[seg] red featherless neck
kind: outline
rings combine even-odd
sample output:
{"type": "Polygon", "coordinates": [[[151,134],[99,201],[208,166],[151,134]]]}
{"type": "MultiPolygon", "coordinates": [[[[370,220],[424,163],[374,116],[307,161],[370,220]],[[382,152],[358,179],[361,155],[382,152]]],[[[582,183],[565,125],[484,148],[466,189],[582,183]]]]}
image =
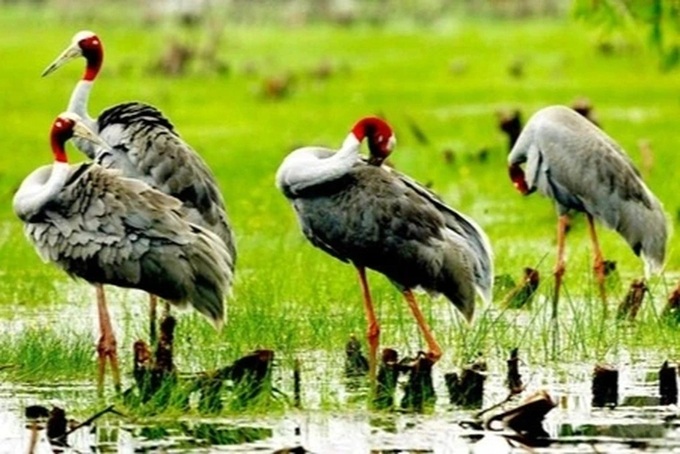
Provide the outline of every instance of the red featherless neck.
{"type": "Polygon", "coordinates": [[[65,150],[65,144],[73,135],[74,122],[71,119],[57,118],[52,125],[50,136],[51,142],[51,146],[55,161],[64,163],[68,162],[65,150]]]}
{"type": "Polygon", "coordinates": [[[83,56],[87,61],[85,72],[83,76],[83,80],[92,81],[96,78],[101,68],[103,61],[103,46],[98,36],[95,35],[79,40],[79,45],[82,51],[83,56]]]}

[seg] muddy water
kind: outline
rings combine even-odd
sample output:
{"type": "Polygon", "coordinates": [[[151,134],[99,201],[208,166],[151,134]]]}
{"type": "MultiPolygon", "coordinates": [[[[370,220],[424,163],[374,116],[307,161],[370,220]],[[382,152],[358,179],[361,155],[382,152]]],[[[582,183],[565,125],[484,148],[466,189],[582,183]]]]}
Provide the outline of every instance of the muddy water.
{"type": "MultiPolygon", "coordinates": [[[[434,410],[429,414],[371,413],[364,410],[365,388],[350,387],[342,377],[342,358],[328,358],[326,370],[319,370],[317,360],[315,367],[302,370],[304,410],[290,410],[269,415],[225,418],[186,417],[169,420],[134,421],[114,416],[106,416],[91,430],[81,430],[68,441],[82,452],[91,452],[94,446],[102,452],[268,452],[285,447],[302,446],[315,453],[340,452],[354,453],[385,452],[486,453],[525,452],[526,448],[501,433],[484,433],[463,427],[460,422],[472,419],[473,412],[453,408],[448,403],[441,370],[435,369],[434,377],[438,398],[434,410]],[[330,395],[336,410],[324,410],[330,395]]],[[[658,394],[655,374],[661,361],[650,354],[647,365],[635,360],[635,368],[620,364],[619,407],[612,409],[597,409],[590,406],[590,383],[591,365],[574,364],[548,368],[535,367],[522,372],[529,389],[547,389],[559,404],[548,415],[543,425],[550,436],[546,447],[536,447],[536,452],[577,453],[606,452],[667,452],[680,450],[680,421],[672,419],[678,412],[676,407],[658,406],[655,398],[658,394]]],[[[23,409],[27,404],[59,402],[74,405],[80,400],[92,402],[94,391],[90,384],[55,384],[39,387],[11,385],[0,386],[0,453],[26,452],[29,436],[23,417],[23,409]]],[[[485,406],[505,398],[502,374],[491,372],[485,390],[485,406]]],[[[277,370],[274,383],[285,391],[291,389],[291,371],[277,370]]],[[[491,364],[490,371],[503,370],[500,366],[491,364]]]]}

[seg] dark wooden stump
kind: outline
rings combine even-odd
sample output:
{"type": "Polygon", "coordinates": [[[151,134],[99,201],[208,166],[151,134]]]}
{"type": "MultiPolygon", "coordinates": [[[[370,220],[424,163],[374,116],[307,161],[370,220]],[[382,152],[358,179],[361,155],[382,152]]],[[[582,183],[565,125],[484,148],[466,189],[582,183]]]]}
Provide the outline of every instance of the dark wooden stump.
{"type": "Polygon", "coordinates": [[[618,370],[611,366],[607,365],[596,365],[593,372],[592,389],[592,406],[599,407],[609,406],[614,407],[618,404],[618,370]]]}
{"type": "Polygon", "coordinates": [[[345,346],[346,357],[345,360],[345,376],[352,378],[365,376],[368,372],[368,361],[361,351],[361,344],[353,333],[345,346]]]}
{"type": "Polygon", "coordinates": [[[68,423],[65,410],[58,407],[53,407],[49,414],[46,427],[46,434],[51,445],[58,447],[68,447],[67,438],[67,428],[68,423]]]}
{"type": "Polygon", "coordinates": [[[398,353],[395,349],[385,348],[382,352],[381,361],[377,375],[376,391],[373,400],[373,407],[380,410],[391,409],[394,405],[394,396],[400,369],[398,362],[398,353]]]}
{"type": "Polygon", "coordinates": [[[173,383],[176,378],[176,373],[173,360],[174,329],[177,321],[171,315],[167,315],[160,324],[160,334],[154,358],[146,341],[140,340],[136,341],[133,346],[134,361],[133,366],[133,375],[138,389],[141,402],[147,402],[157,396],[161,402],[167,399],[167,395],[159,396],[159,392],[162,388],[167,392],[172,387],[163,385],[173,383]]]}
{"type": "Polygon", "coordinates": [[[642,304],[647,288],[644,280],[634,280],[632,283],[626,296],[619,306],[617,312],[617,319],[628,319],[630,322],[634,320],[642,304]]]}
{"type": "Polygon", "coordinates": [[[294,391],[293,389],[294,400],[294,404],[295,408],[301,408],[301,380],[300,361],[296,358],[294,362],[293,381],[294,391]]]}
{"type": "Polygon", "coordinates": [[[401,408],[412,411],[423,411],[425,408],[433,406],[436,399],[431,375],[432,371],[433,361],[428,358],[425,353],[419,352],[418,356],[414,359],[406,358],[400,362],[400,370],[408,374],[409,378],[404,390],[404,395],[401,401],[401,408]]]}
{"type": "Polygon", "coordinates": [[[469,367],[464,368],[460,376],[456,373],[447,373],[444,378],[449,395],[449,400],[451,404],[467,408],[481,408],[483,401],[484,386],[486,366],[484,362],[479,359],[469,367]]]}
{"type": "Polygon", "coordinates": [[[518,394],[522,392],[525,389],[519,369],[520,360],[518,356],[518,348],[513,348],[510,353],[510,357],[507,361],[507,367],[506,384],[511,395],[518,394]]]}
{"type": "Polygon", "coordinates": [[[668,361],[664,361],[659,372],[659,385],[660,405],[669,405],[676,404],[678,400],[678,392],[676,374],[676,368],[668,366],[668,361]]]}

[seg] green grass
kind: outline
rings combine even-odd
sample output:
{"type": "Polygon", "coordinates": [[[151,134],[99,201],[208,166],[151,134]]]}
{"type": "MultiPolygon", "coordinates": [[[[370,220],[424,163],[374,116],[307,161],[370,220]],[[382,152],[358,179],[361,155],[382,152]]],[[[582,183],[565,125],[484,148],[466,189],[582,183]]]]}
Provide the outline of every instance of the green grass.
{"type": "MultiPolygon", "coordinates": [[[[184,77],[167,77],[147,71],[177,28],[99,15],[88,17],[3,7],[0,17],[0,52],[5,63],[0,82],[4,109],[0,126],[0,301],[7,308],[34,308],[36,315],[45,307],[71,302],[62,289],[78,285],[34,253],[10,207],[13,191],[33,168],[51,161],[46,134],[53,118],[64,109],[71,91],[83,68],[75,62],[42,80],[38,75],[80,28],[96,29],[105,43],[106,61],[89,103],[92,115],[110,105],[127,100],[143,100],[159,107],[211,166],[220,181],[237,237],[240,259],[226,327],[219,335],[198,315],[181,312],[176,353],[181,371],[220,367],[256,347],[274,348],[285,367],[290,367],[292,357],[308,350],[331,352],[341,357],[348,334],[366,332],[356,272],[306,243],[286,200],[273,185],[274,173],[287,152],[305,143],[338,146],[355,120],[367,114],[383,113],[397,132],[398,146],[392,161],[401,171],[430,184],[448,203],[475,218],[488,233],[494,248],[496,273],[519,277],[524,266],[538,266],[543,277],[538,296],[528,313],[481,307],[472,326],[465,325],[448,302],[421,297],[422,305],[445,352],[443,364],[450,368],[472,359],[478,350],[500,360],[517,344],[528,360],[558,358],[565,361],[600,360],[625,351],[657,351],[660,356],[678,357],[677,328],[660,322],[658,315],[676,281],[680,262],[677,239],[671,239],[665,276],[652,281],[652,294],[632,326],[603,316],[591,273],[591,258],[585,221],[578,218],[567,240],[568,261],[558,351],[552,350],[550,309],[556,216],[550,202],[537,195],[523,199],[514,191],[505,173],[506,139],[495,127],[496,108],[521,107],[526,120],[531,112],[550,104],[568,104],[580,95],[591,98],[604,129],[625,148],[636,163],[641,163],[638,140],[650,139],[655,155],[647,180],[675,224],[680,204],[675,195],[680,191],[677,123],[679,103],[677,74],[659,72],[653,55],[633,46],[605,55],[597,51],[597,32],[566,20],[508,21],[444,18],[428,28],[403,19],[379,28],[361,23],[344,29],[321,23],[304,26],[227,24],[219,55],[231,70],[222,76],[196,65],[184,77]],[[277,101],[260,95],[264,79],[290,73],[294,80],[290,95],[277,101]],[[419,144],[408,128],[410,117],[425,131],[430,144],[419,144]],[[309,74],[326,61],[335,70],[323,81],[309,74]],[[508,66],[521,61],[524,77],[510,77],[508,66]],[[441,152],[453,149],[455,160],[447,165],[441,152]],[[483,162],[476,158],[480,149],[489,149],[489,158],[483,162]]],[[[0,332],[0,364],[18,364],[15,379],[47,379],[58,373],[76,377],[95,372],[90,332],[69,329],[70,320],[55,321],[39,328],[0,332]],[[60,358],[46,369],[46,354],[60,358]]],[[[382,344],[413,352],[423,346],[405,302],[382,276],[369,275],[382,329],[382,344]]],[[[632,278],[642,276],[642,264],[615,233],[599,229],[605,257],[617,261],[622,283],[612,289],[611,307],[622,299],[632,278]]],[[[130,370],[130,342],[145,333],[144,298],[130,297],[123,303],[112,297],[110,305],[124,304],[124,338],[120,340],[124,368],[130,370]]],[[[182,29],[183,39],[206,40],[206,32],[182,29]]],[[[73,163],[84,159],[75,149],[69,154],[73,163]]],[[[82,296],[83,313],[86,317],[88,297],[82,296]]],[[[7,315],[7,325],[17,320],[7,315]]]]}

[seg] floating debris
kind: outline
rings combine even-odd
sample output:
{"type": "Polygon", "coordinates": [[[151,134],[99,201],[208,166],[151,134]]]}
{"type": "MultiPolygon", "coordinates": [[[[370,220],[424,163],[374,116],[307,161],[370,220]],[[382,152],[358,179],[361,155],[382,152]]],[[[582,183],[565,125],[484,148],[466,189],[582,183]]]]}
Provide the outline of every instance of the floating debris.
{"type": "Polygon", "coordinates": [[[592,406],[597,407],[606,407],[604,406],[615,407],[618,403],[618,378],[619,374],[617,369],[609,365],[601,365],[597,364],[594,369],[592,383],[592,406]]]}
{"type": "Polygon", "coordinates": [[[548,438],[549,434],[545,430],[542,424],[546,414],[556,407],[556,404],[546,390],[539,390],[529,396],[518,406],[490,417],[484,424],[485,429],[490,430],[501,430],[506,428],[514,431],[526,440],[534,440],[538,438],[548,438]],[[500,423],[501,427],[497,429],[493,427],[496,422],[500,423]]]}

